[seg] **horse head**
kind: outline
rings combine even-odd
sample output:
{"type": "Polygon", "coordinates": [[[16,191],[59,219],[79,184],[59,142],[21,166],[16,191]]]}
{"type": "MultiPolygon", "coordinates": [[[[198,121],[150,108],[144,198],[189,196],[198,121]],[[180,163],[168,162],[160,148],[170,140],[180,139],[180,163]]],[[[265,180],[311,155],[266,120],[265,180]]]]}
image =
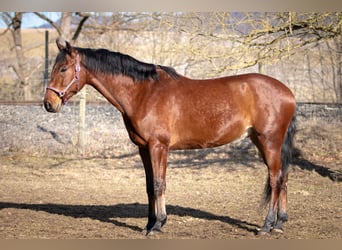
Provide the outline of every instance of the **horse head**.
{"type": "Polygon", "coordinates": [[[57,55],[55,63],[52,70],[50,81],[46,89],[44,100],[44,105],[45,109],[49,112],[59,112],[63,104],[64,104],[84,86],[85,81],[81,79],[81,66],[80,57],[76,49],[71,46],[67,41],[65,46],[61,44],[57,38],[56,43],[59,50],[59,54],[57,55]]]}

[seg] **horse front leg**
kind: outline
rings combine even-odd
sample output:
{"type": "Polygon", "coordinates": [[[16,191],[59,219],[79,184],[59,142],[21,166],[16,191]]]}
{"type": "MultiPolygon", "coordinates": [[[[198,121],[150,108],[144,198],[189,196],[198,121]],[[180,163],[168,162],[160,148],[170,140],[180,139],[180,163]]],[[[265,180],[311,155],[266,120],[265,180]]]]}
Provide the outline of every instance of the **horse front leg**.
{"type": "Polygon", "coordinates": [[[139,151],[140,155],[143,162],[145,172],[146,182],[146,190],[148,197],[148,221],[146,226],[143,232],[147,235],[156,222],[155,204],[154,189],[153,180],[153,176],[152,165],[150,155],[148,148],[139,147],[139,151]]]}
{"type": "Polygon", "coordinates": [[[149,213],[148,222],[146,228],[146,235],[147,235],[153,232],[161,232],[162,226],[166,223],[167,219],[165,200],[166,178],[166,172],[168,152],[169,151],[168,146],[156,140],[152,140],[149,144],[148,150],[146,149],[140,149],[140,153],[143,159],[145,169],[146,177],[147,192],[148,196],[149,204],[149,213]]]}
{"type": "Polygon", "coordinates": [[[166,172],[168,153],[169,149],[168,145],[164,144],[157,140],[151,140],[149,143],[149,148],[152,166],[153,178],[153,194],[155,202],[155,210],[156,220],[155,224],[151,228],[150,232],[155,232],[153,231],[161,232],[162,226],[166,223],[167,219],[166,206],[165,201],[166,179],[166,172]]]}

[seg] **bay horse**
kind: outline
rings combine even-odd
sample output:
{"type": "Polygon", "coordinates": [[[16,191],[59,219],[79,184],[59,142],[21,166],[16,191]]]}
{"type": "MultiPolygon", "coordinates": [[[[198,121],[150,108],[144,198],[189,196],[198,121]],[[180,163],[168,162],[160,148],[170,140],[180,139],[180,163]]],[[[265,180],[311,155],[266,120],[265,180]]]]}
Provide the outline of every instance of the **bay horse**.
{"type": "Polygon", "coordinates": [[[49,112],[59,112],[64,104],[87,84],[92,86],[120,111],[131,141],[138,146],[145,172],[148,201],[148,221],[144,231],[147,235],[161,230],[167,219],[165,199],[167,159],[169,150],[175,150],[208,148],[224,145],[242,137],[249,137],[258,149],[268,170],[268,175],[264,192],[265,203],[270,205],[264,224],[259,230],[259,234],[267,234],[273,231],[282,231],[283,222],[288,220],[286,209],[287,199],[288,166],[291,158],[292,143],[295,131],[295,116],[296,102],[293,94],[284,84],[271,77],[255,73],[201,80],[190,79],[177,73],[173,68],[141,62],[128,55],[101,49],[73,47],[68,42],[61,44],[57,39],[56,43],[59,50],[44,97],[44,107],[49,112]]]}

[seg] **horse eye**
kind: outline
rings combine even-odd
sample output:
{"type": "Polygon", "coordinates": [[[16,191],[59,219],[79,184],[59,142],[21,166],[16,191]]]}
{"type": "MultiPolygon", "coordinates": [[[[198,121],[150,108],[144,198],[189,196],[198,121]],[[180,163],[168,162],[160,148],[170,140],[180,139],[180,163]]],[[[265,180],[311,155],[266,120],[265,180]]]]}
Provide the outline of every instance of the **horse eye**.
{"type": "Polygon", "coordinates": [[[68,69],[66,67],[62,67],[60,70],[60,72],[64,72],[68,69]]]}

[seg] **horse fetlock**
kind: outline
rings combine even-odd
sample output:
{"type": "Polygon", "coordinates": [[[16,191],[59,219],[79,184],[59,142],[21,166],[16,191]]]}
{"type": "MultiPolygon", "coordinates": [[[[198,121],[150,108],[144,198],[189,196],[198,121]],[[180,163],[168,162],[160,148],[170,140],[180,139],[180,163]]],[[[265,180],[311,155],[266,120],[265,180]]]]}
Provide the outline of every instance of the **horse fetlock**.
{"type": "Polygon", "coordinates": [[[279,220],[283,222],[289,221],[288,220],[288,214],[285,212],[279,211],[277,216],[278,218],[277,217],[278,222],[279,220]]]}
{"type": "Polygon", "coordinates": [[[265,222],[262,228],[260,228],[258,234],[261,235],[265,234],[266,233],[270,233],[275,223],[275,219],[276,220],[274,211],[271,209],[270,209],[266,217],[265,222]]]}
{"type": "Polygon", "coordinates": [[[157,220],[152,227],[147,227],[150,225],[146,225],[148,226],[143,230],[143,232],[146,236],[150,236],[155,234],[156,233],[163,233],[162,226],[163,228],[163,226],[166,222],[166,218],[162,221],[157,220]]]}
{"type": "Polygon", "coordinates": [[[288,217],[287,213],[280,211],[279,211],[277,216],[277,220],[272,230],[272,232],[279,233],[283,233],[283,223],[287,221],[288,221],[288,217]]]}
{"type": "Polygon", "coordinates": [[[161,227],[165,225],[167,221],[167,214],[162,214],[156,217],[155,216],[151,217],[149,216],[148,218],[148,222],[145,228],[145,230],[149,231],[153,230],[157,230],[161,229],[161,227]]]}
{"type": "Polygon", "coordinates": [[[161,227],[165,225],[167,221],[167,215],[166,214],[162,214],[160,217],[159,219],[158,217],[158,221],[162,222],[161,223],[161,227]]]}

